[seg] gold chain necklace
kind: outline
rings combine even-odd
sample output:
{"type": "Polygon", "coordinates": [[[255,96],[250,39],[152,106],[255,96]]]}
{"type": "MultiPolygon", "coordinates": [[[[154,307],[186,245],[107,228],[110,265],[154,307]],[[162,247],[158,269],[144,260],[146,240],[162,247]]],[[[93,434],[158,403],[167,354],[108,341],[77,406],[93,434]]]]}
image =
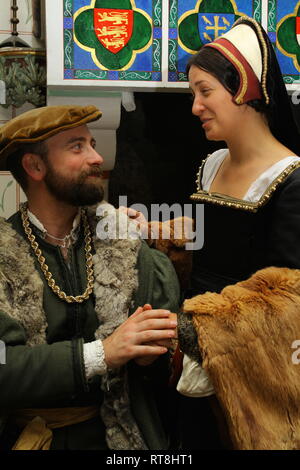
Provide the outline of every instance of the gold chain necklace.
{"type": "Polygon", "coordinates": [[[91,250],[91,234],[85,210],[80,211],[83,220],[85,241],[86,270],[87,278],[87,287],[85,291],[82,295],[74,296],[69,296],[58,287],[46,263],[35,237],[32,233],[32,229],[30,228],[28,215],[27,204],[20,205],[21,216],[24,230],[32,247],[33,251],[37,258],[49,286],[58,297],[68,303],[81,303],[87,299],[88,299],[93,290],[94,279],[93,264],[91,250]]]}

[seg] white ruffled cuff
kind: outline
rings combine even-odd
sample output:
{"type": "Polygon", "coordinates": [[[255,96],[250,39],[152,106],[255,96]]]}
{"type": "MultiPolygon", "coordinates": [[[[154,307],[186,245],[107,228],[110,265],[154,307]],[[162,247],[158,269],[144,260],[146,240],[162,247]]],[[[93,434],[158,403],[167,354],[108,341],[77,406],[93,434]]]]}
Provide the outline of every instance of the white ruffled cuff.
{"type": "Polygon", "coordinates": [[[104,375],[107,371],[107,365],[105,361],[105,357],[103,345],[101,340],[97,340],[92,342],[83,344],[83,348],[84,362],[85,368],[86,378],[89,379],[96,375],[104,375]]]}

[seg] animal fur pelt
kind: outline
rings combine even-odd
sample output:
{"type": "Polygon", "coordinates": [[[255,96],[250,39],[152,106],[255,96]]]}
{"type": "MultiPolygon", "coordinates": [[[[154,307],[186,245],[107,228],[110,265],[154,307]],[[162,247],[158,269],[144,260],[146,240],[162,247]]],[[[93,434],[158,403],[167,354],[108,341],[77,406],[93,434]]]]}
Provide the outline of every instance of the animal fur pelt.
{"type": "Polygon", "coordinates": [[[300,270],[270,267],[259,271],[247,280],[224,288],[221,294],[209,293],[197,296],[184,302],[184,312],[192,314],[193,322],[198,334],[199,349],[203,359],[203,365],[213,382],[217,397],[224,413],[233,445],[237,449],[276,449],[280,450],[300,449],[300,365],[294,364],[292,360],[293,351],[292,346],[294,341],[300,339],[300,270]]]}
{"type": "Polygon", "coordinates": [[[167,255],[173,264],[177,274],[181,287],[185,289],[188,285],[192,268],[192,251],[186,250],[186,244],[192,240],[193,220],[187,217],[180,217],[164,222],[151,221],[148,225],[148,238],[147,242],[149,246],[153,247],[167,255]]]}

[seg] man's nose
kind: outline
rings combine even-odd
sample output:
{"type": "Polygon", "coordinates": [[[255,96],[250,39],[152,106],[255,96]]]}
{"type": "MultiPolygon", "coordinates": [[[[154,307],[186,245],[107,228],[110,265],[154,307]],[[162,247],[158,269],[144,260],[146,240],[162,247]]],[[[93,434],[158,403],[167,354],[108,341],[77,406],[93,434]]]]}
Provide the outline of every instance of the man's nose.
{"type": "Polygon", "coordinates": [[[104,161],[103,157],[99,154],[95,148],[92,148],[89,159],[91,164],[95,165],[96,164],[101,165],[104,161]]]}

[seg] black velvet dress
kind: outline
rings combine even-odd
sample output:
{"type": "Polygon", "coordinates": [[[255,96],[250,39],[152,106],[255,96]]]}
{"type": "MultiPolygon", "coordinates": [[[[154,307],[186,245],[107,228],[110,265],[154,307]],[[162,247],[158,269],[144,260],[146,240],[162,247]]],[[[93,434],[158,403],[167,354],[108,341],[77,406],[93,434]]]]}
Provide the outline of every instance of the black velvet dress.
{"type": "Polygon", "coordinates": [[[215,196],[201,190],[192,197],[195,202],[204,204],[204,245],[202,249],[194,253],[192,281],[192,294],[196,295],[208,291],[218,292],[226,286],[248,278],[258,270],[270,266],[300,268],[300,163],[294,163],[285,169],[271,184],[257,203],[252,203],[223,196],[215,196]]]}

